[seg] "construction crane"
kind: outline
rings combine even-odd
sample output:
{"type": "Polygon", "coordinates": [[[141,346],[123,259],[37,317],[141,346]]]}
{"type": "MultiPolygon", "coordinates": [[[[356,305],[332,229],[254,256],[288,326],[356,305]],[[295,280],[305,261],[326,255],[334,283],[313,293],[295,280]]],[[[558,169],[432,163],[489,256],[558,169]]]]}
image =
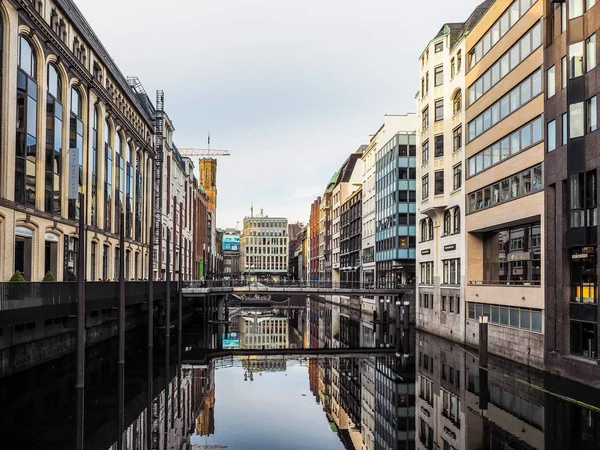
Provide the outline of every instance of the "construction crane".
{"type": "Polygon", "coordinates": [[[225,156],[229,156],[232,154],[227,150],[222,150],[206,148],[180,148],[178,149],[182,157],[202,157],[225,156]]]}

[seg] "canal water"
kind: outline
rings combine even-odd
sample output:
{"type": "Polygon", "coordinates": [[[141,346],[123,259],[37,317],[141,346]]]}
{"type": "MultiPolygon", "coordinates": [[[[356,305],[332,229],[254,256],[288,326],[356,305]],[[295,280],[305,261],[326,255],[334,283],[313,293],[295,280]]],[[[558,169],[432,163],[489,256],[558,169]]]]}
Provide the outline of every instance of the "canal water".
{"type": "MultiPolygon", "coordinates": [[[[231,307],[226,312],[227,324],[198,312],[185,326],[179,343],[174,331],[168,366],[160,339],[156,342],[152,372],[152,394],[148,396],[149,376],[145,329],[128,331],[125,365],[124,404],[120,410],[116,339],[87,349],[84,425],[85,449],[196,449],[201,450],[324,449],[600,449],[600,391],[490,355],[487,375],[480,369],[476,351],[422,332],[412,332],[410,349],[397,354],[393,337],[381,342],[367,320],[341,308],[313,301],[294,309],[231,307]],[[119,443],[119,414],[123,414],[124,432],[119,443]],[[231,355],[229,350],[245,349],[244,354],[231,355]]],[[[75,386],[75,359],[73,354],[0,381],[0,449],[75,449],[77,409],[75,386]]]]}

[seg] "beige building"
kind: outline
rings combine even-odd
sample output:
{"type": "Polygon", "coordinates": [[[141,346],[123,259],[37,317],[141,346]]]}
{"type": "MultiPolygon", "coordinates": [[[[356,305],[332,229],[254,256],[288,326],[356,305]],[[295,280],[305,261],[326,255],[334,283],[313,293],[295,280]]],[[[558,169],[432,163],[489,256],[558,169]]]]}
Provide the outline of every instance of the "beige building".
{"type": "Polygon", "coordinates": [[[255,314],[240,316],[240,347],[246,349],[285,349],[289,347],[289,318],[270,314],[263,314],[255,313],[255,314]]]}
{"type": "Polygon", "coordinates": [[[466,275],[466,339],[468,343],[478,345],[478,316],[489,315],[489,334],[490,352],[540,367],[543,363],[544,275],[543,271],[544,251],[541,231],[544,226],[544,200],[542,174],[544,155],[542,115],[544,106],[543,85],[542,19],[544,2],[525,0],[496,0],[466,37],[465,159],[466,179],[466,253],[468,257],[466,275]]]}
{"type": "Polygon", "coordinates": [[[490,6],[491,2],[487,1],[478,6],[465,22],[444,24],[438,33],[426,46],[420,57],[420,90],[417,96],[418,125],[417,180],[417,236],[417,327],[451,339],[463,340],[464,333],[465,269],[465,236],[464,221],[465,213],[464,170],[465,82],[465,53],[466,37],[490,6]]]}
{"type": "Polygon", "coordinates": [[[140,95],[136,94],[72,1],[53,1],[19,2],[12,0],[0,3],[0,33],[3,44],[0,55],[2,63],[1,95],[2,99],[0,158],[0,252],[4,263],[0,268],[0,280],[8,280],[16,270],[22,271],[27,280],[41,280],[48,271],[58,280],[66,279],[68,272],[75,272],[78,258],[77,218],[83,213],[87,227],[87,280],[114,278],[119,274],[116,265],[121,251],[126,251],[126,278],[141,278],[147,273],[152,169],[151,159],[154,153],[153,122],[148,106],[140,95]],[[118,247],[119,213],[121,207],[125,213],[125,250],[118,247]],[[78,192],[86,195],[85,209],[81,210],[77,197],[78,192]]]}

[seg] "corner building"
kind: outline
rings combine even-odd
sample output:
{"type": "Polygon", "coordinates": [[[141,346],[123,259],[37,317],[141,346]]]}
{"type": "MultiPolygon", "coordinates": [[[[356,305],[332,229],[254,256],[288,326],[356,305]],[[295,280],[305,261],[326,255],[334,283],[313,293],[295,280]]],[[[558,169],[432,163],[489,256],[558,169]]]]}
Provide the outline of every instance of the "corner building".
{"type": "Polygon", "coordinates": [[[598,190],[597,181],[598,167],[597,94],[599,90],[597,61],[598,53],[596,42],[600,21],[600,8],[594,1],[571,0],[556,4],[545,2],[545,60],[546,90],[545,114],[546,124],[545,187],[546,225],[545,241],[548,254],[546,261],[546,354],[546,368],[585,383],[599,385],[600,371],[598,364],[598,277],[597,248],[598,242],[597,209],[598,190]]]}
{"type": "Polygon", "coordinates": [[[50,271],[59,282],[66,279],[68,273],[77,271],[78,215],[83,214],[87,229],[87,280],[116,278],[118,274],[117,262],[121,251],[126,251],[126,279],[147,277],[152,167],[154,152],[153,120],[143,91],[135,91],[116,65],[73,2],[68,0],[10,1],[0,3],[1,114],[0,167],[0,252],[4,263],[0,269],[0,281],[8,280],[16,270],[23,272],[26,280],[39,281],[50,271]],[[118,243],[121,208],[125,214],[126,249],[119,249],[118,243]],[[87,195],[84,210],[77,199],[78,192],[87,195]]]}
{"type": "Polygon", "coordinates": [[[489,317],[489,352],[537,367],[543,367],[544,347],[544,284],[542,232],[544,225],[543,163],[544,159],[543,94],[543,0],[496,0],[466,37],[466,108],[465,115],[466,217],[465,221],[467,266],[466,283],[465,339],[467,344],[478,346],[478,320],[483,314],[489,317]]]}

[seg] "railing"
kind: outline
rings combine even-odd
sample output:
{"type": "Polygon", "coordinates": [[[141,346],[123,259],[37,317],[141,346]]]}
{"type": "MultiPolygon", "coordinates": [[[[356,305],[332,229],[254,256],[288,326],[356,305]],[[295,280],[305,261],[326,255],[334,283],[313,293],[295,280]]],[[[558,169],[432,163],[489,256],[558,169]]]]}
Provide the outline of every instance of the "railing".
{"type": "MultiPolygon", "coordinates": [[[[78,286],[76,282],[6,282],[0,284],[0,311],[5,311],[35,307],[73,304],[77,302],[78,286]]],[[[85,282],[85,293],[86,303],[97,301],[118,300],[119,296],[119,282],[85,282]]],[[[125,282],[125,288],[126,304],[142,303],[148,299],[148,282],[125,282]]],[[[164,299],[166,295],[166,282],[153,282],[154,299],[164,299]]],[[[171,294],[175,295],[177,291],[177,282],[171,282],[171,294]]]]}
{"type": "Polygon", "coordinates": [[[384,281],[361,283],[363,282],[345,281],[340,282],[326,281],[272,280],[250,281],[252,280],[218,280],[192,281],[184,282],[182,287],[194,289],[227,288],[234,288],[238,287],[254,289],[258,290],[264,288],[310,289],[352,290],[360,291],[371,290],[399,290],[414,289],[414,284],[405,284],[394,281],[384,281]]]}
{"type": "Polygon", "coordinates": [[[470,280],[469,285],[485,286],[487,285],[502,286],[500,285],[523,286],[541,286],[541,280],[470,280]]]}

